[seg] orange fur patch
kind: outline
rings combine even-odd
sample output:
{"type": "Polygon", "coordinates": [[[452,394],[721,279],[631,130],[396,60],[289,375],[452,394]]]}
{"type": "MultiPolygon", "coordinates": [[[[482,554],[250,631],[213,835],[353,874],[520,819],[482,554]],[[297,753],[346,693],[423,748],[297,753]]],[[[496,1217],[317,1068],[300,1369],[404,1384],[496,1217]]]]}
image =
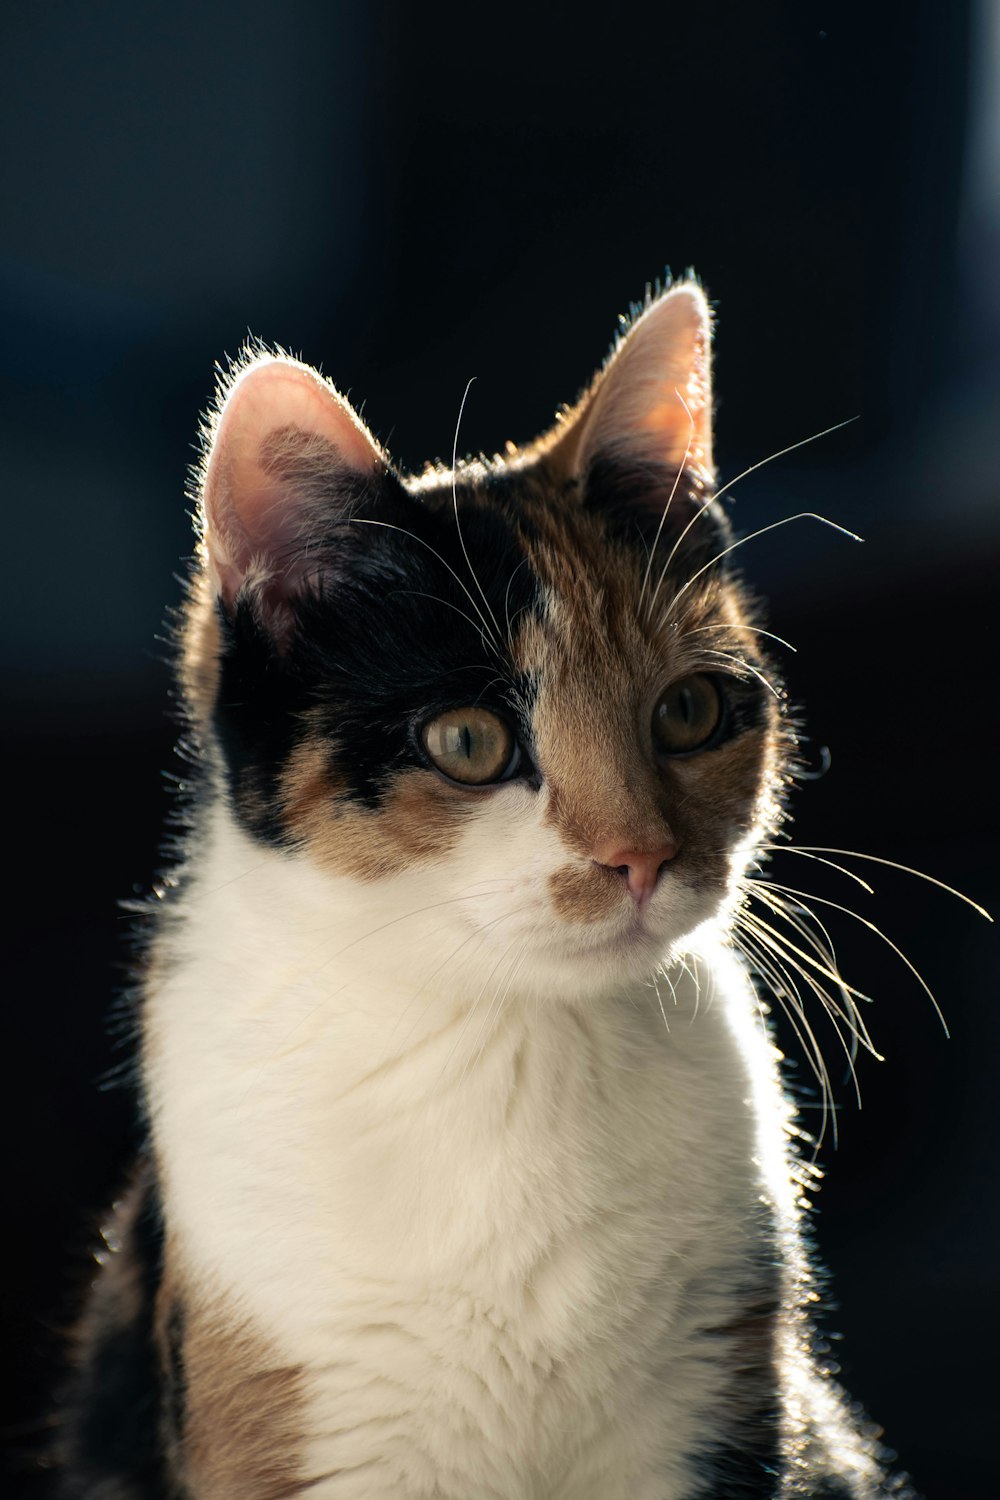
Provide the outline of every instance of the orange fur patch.
{"type": "Polygon", "coordinates": [[[349,874],[362,881],[372,881],[399,873],[413,866],[444,859],[455,844],[471,798],[479,794],[444,785],[430,772],[413,768],[398,774],[378,811],[360,807],[344,799],[332,773],[329,747],[312,739],[297,747],[290,757],[283,779],[283,798],[287,828],[307,847],[319,865],[337,874],[349,874]]]}
{"type": "Polygon", "coordinates": [[[157,1301],[156,1332],[165,1371],[178,1382],[176,1404],[180,1430],[170,1432],[168,1454],[172,1469],[187,1491],[205,1500],[274,1500],[291,1493],[305,1480],[299,1457],[304,1423],[300,1370],[280,1364],[268,1343],[249,1323],[217,1305],[206,1306],[196,1293],[188,1297],[184,1281],[168,1248],[167,1268],[157,1301]]]}
{"type": "Polygon", "coordinates": [[[592,863],[584,866],[564,865],[550,875],[548,880],[549,896],[553,910],[561,920],[580,923],[596,922],[605,919],[620,901],[623,887],[621,879],[611,870],[592,863]]]}
{"type": "Polygon", "coordinates": [[[608,844],[648,849],[662,844],[669,819],[651,749],[647,707],[651,682],[658,688],[664,667],[642,625],[638,603],[639,573],[625,558],[611,550],[595,523],[575,525],[571,533],[541,549],[540,573],[548,586],[550,605],[547,621],[526,620],[516,642],[517,663],[539,683],[534,722],[535,751],[550,794],[547,817],[571,851],[591,861],[608,844]],[[594,557],[580,556],[583,550],[602,553],[603,566],[598,572],[594,557]]]}

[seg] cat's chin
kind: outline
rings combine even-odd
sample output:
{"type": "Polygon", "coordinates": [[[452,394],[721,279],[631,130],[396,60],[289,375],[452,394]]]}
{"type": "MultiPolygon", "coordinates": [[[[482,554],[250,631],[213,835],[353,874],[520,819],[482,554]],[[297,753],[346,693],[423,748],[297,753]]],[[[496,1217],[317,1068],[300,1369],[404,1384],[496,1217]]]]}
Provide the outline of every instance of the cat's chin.
{"type": "Polygon", "coordinates": [[[638,985],[651,985],[657,973],[699,947],[702,930],[715,924],[724,900],[719,890],[705,886],[696,889],[677,883],[659,894],[643,913],[623,906],[597,923],[568,923],[556,920],[541,907],[526,909],[515,924],[491,914],[484,922],[478,913],[475,926],[486,938],[485,948],[470,949],[477,961],[489,952],[488,968],[496,963],[498,973],[506,975],[506,955],[517,951],[523,957],[510,989],[529,993],[542,1001],[547,997],[565,1001],[601,999],[638,985]]]}
{"type": "Polygon", "coordinates": [[[534,977],[541,991],[553,998],[590,1001],[608,997],[639,984],[648,985],[659,970],[670,964],[685,948],[685,933],[691,929],[666,928],[664,923],[648,924],[633,922],[617,928],[597,931],[591,928],[560,933],[539,949],[533,967],[534,977]]]}

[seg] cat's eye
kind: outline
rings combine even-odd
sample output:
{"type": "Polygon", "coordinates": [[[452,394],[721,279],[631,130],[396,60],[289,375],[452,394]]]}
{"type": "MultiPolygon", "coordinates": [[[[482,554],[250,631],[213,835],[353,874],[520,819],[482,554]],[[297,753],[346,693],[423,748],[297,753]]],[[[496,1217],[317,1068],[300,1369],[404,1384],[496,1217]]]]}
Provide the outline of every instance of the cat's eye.
{"type": "Polygon", "coordinates": [[[723,709],[721,693],[713,679],[705,674],[693,674],[672,685],[660,698],[653,713],[652,728],[654,744],[663,753],[670,755],[688,754],[704,747],[712,740],[721,722],[723,709]]]}
{"type": "Polygon", "coordinates": [[[517,762],[517,744],[510,726],[497,715],[476,705],[448,710],[429,721],[422,729],[422,741],[426,753],[435,766],[450,779],[466,785],[484,785],[499,781],[511,772],[517,762]]]}

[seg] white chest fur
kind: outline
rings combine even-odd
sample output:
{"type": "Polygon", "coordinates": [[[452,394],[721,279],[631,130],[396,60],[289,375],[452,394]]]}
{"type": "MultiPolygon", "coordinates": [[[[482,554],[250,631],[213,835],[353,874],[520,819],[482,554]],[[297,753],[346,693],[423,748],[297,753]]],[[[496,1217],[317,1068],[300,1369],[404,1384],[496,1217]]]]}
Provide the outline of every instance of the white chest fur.
{"type": "Polygon", "coordinates": [[[304,1474],[329,1476],[309,1491],[317,1496],[529,1500],[666,1500],[689,1492],[691,1454],[718,1434],[726,1375],[704,1331],[739,1320],[765,1245],[769,1210],[790,1218],[780,1099],[745,979],[720,945],[670,973],[670,982],[576,1005],[539,995],[515,968],[489,965],[413,890],[358,892],[246,841],[221,815],[183,898],[184,921],[164,935],[164,977],[148,1001],[146,1079],[169,1222],[187,1276],[253,1321],[287,1362],[303,1368],[308,1409],[304,1474]]]}

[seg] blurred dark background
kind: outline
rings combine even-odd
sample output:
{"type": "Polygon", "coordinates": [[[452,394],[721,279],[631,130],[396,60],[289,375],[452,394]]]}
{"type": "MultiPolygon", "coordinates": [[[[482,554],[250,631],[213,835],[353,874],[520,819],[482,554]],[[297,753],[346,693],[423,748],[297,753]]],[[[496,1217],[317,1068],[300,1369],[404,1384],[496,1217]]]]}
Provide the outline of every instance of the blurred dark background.
{"type": "MultiPolygon", "coordinates": [[[[405,466],[450,452],[460,397],[474,374],[460,441],[466,451],[532,437],[590,376],[623,312],[663,270],[696,267],[717,307],[718,455],[722,479],[847,417],[860,420],[771,464],[735,487],[732,513],[741,532],[808,508],[865,534],[863,548],[806,521],[749,543],[742,564],[771,602],[770,625],[799,648],[782,663],[804,715],[809,763],[831,769],[798,790],[796,839],[895,858],[960,887],[996,911],[994,625],[1000,556],[996,451],[1000,400],[1000,12],[988,1],[826,4],[803,0],[549,8],[247,0],[152,7],[119,0],[5,8],[0,187],[0,446],[6,566],[1,596],[7,946],[1,1088],[5,1230],[2,1432],[15,1464],[9,1494],[36,1494],[31,1455],[43,1436],[62,1337],[88,1273],[93,1230],[136,1142],[131,1095],[117,1083],[130,1054],[109,1017],[129,959],[121,901],[151,885],[176,761],[161,626],[191,541],[183,491],[196,421],[212,390],[213,364],[252,331],[323,365],[405,466]]],[[[833,923],[845,973],[876,999],[865,1014],[886,1062],[862,1064],[860,1113],[826,1032],[838,1085],[839,1149],[826,1142],[816,1239],[832,1270],[826,1318],[835,1359],[929,1500],[988,1500],[995,1495],[998,1195],[996,931],[944,892],[872,865],[875,896],[786,854],[774,876],[854,906],[898,943],[937,994],[953,1034],[949,1042],[906,965],[857,920],[833,923]]]]}

